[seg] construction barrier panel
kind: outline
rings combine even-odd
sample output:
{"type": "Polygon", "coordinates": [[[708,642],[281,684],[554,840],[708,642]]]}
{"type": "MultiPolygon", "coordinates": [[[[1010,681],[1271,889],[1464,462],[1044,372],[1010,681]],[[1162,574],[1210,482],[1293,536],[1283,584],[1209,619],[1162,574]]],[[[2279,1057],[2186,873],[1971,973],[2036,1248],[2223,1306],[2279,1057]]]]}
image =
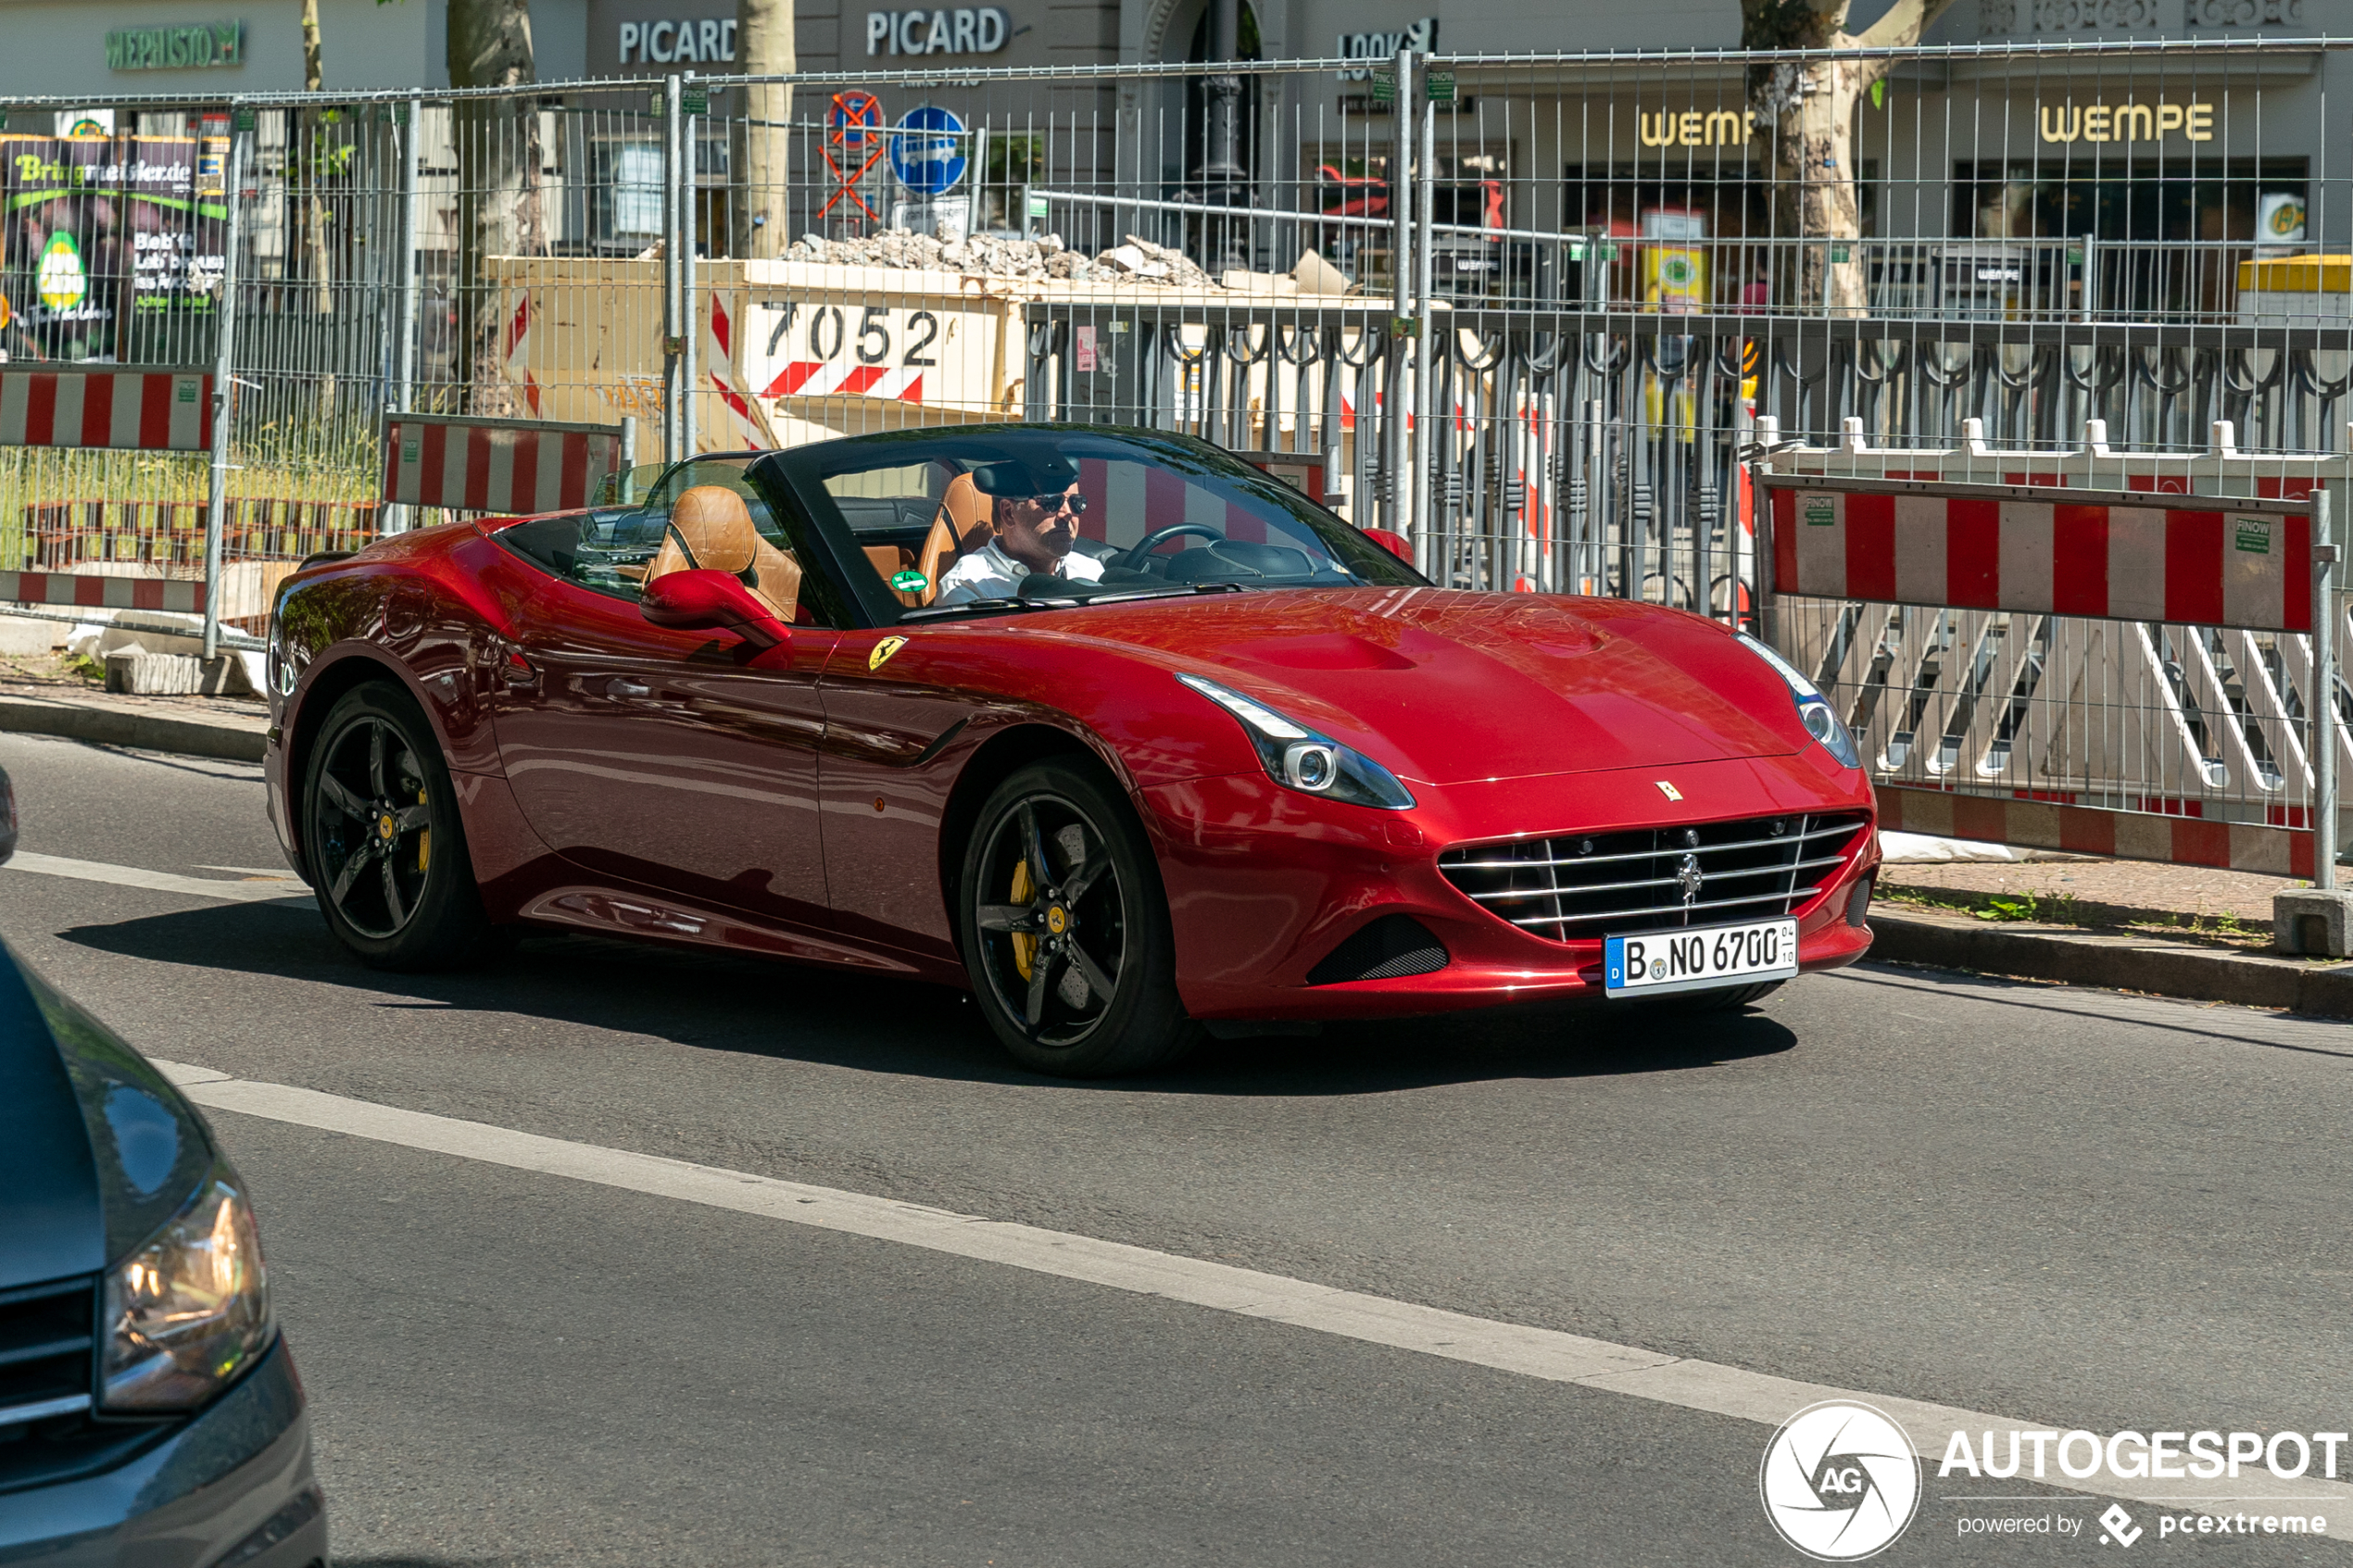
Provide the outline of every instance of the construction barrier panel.
{"type": "Polygon", "coordinates": [[[206,590],[203,582],[157,578],[105,575],[89,576],[24,571],[0,571],[0,601],[86,608],[123,609],[202,614],[206,605],[206,590]]]}
{"type": "Polygon", "coordinates": [[[621,430],[608,426],[409,414],[387,415],[384,433],[383,495],[385,503],[523,515],[585,508],[604,478],[618,472],[625,461],[621,430]]]}
{"type": "Polygon", "coordinates": [[[2344,457],[2271,457],[2272,475],[2238,474],[2240,493],[2146,505],[2147,491],[1930,482],[1894,474],[1987,470],[1986,453],[1869,452],[1856,443],[1843,450],[1778,448],[1760,458],[1768,636],[1838,704],[1872,769],[1885,829],[2290,877],[2313,875],[2318,695],[2338,687],[2314,632],[2322,602],[2312,488],[2346,480],[2344,457]],[[2304,499],[2249,494],[2260,478],[2300,478],[2304,499]],[[1859,462],[1881,471],[1860,477],[1844,467],[1859,462]]]}
{"type": "Polygon", "coordinates": [[[198,370],[0,370],[0,445],[181,451],[207,451],[212,440],[211,374],[198,370]]]}
{"type": "Polygon", "coordinates": [[[2114,505],[2112,493],[2032,491],[2027,487],[1931,485],[1911,482],[1822,479],[1772,489],[1776,590],[1802,596],[1945,608],[2210,625],[2251,630],[2309,632],[2311,627],[2311,517],[2297,502],[2246,500],[2215,509],[2114,505]]]}

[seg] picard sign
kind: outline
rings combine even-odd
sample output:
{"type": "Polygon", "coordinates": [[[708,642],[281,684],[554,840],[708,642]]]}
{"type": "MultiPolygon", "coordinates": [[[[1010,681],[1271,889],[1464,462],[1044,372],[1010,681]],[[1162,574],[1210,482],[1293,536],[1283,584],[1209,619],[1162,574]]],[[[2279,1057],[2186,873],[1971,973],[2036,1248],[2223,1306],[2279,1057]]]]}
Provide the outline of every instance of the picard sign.
{"type": "Polygon", "coordinates": [[[106,59],[108,69],[120,71],[241,66],[244,25],[238,20],[169,27],[148,27],[110,30],[106,36],[106,59]]]}

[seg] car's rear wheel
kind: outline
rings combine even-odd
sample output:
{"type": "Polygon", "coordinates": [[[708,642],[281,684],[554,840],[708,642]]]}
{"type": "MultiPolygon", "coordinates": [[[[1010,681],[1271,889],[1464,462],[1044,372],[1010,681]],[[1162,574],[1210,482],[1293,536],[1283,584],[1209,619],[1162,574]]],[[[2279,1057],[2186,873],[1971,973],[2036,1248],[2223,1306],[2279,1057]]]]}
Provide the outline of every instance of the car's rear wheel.
{"type": "Polygon", "coordinates": [[[985,804],[967,848],[960,882],[959,918],[963,949],[983,1015],[1013,1055],[1029,1068],[1068,1076],[1101,1076],[1141,1072],[1171,1061],[1194,1043],[1200,1031],[1185,1013],[1175,986],[1173,942],[1165,898],[1148,844],[1126,802],[1090,769],[1056,759],[1031,765],[1004,780],[985,804]]]}
{"type": "Polygon", "coordinates": [[[407,972],[451,967],[492,955],[504,946],[484,910],[472,873],[452,784],[429,725],[404,691],[387,683],[371,681],[344,695],[333,707],[308,758],[303,793],[305,855],[320,906],[332,931],[355,955],[372,967],[407,972]]]}

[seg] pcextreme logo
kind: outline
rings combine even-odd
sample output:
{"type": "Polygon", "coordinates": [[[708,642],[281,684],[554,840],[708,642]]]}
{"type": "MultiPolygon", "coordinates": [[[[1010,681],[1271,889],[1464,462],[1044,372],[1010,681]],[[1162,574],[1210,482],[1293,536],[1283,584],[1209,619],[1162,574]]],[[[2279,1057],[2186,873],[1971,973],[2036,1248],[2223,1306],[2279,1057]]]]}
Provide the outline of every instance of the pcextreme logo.
{"type": "Polygon", "coordinates": [[[1760,1471],[1760,1494],[1768,1521],[1792,1548],[1820,1562],[1853,1562],[1872,1556],[1896,1540],[1912,1522],[1921,1496],[1920,1467],[1908,1436],[1891,1418],[1867,1404],[1828,1400],[1801,1410],[1776,1432],[1767,1447],[1760,1471]]]}

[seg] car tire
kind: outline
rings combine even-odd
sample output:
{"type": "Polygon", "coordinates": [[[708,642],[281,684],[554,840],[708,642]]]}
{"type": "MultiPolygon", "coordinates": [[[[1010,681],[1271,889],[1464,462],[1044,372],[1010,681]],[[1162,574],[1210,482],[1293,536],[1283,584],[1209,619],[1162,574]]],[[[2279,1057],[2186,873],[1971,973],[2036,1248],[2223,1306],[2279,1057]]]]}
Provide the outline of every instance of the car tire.
{"type": "Polygon", "coordinates": [[[1013,1058],[1033,1070],[1064,1076],[1097,1077],[1141,1073],[1172,1062],[1199,1040],[1200,1027],[1187,1016],[1176,993],[1171,922],[1155,860],[1131,807],[1098,771],[1071,761],[1049,760],[1022,768],[1000,784],[983,805],[966,848],[959,882],[958,916],[963,950],[982,1014],[1013,1058]]]}
{"type": "Polygon", "coordinates": [[[1693,1013],[1723,1012],[1739,1010],[1777,992],[1787,982],[1776,981],[1720,990],[1703,990],[1661,999],[1663,1005],[1671,1010],[1693,1013]]]}
{"type": "Polygon", "coordinates": [[[371,681],[345,694],[333,706],[306,760],[301,798],[305,858],[322,914],[335,936],[365,964],[388,971],[417,972],[464,966],[495,955],[510,945],[506,933],[488,920],[474,879],[454,789],[434,733],[409,694],[391,683],[371,681]]]}

